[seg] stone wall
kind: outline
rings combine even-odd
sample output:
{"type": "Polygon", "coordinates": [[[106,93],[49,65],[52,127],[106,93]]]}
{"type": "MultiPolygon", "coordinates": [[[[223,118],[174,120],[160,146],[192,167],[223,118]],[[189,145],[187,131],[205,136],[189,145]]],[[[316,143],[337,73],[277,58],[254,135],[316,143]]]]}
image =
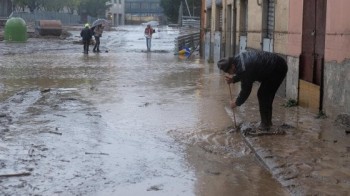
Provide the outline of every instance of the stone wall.
{"type": "Polygon", "coordinates": [[[324,93],[323,97],[324,101],[323,103],[324,109],[327,115],[334,116],[338,115],[341,113],[345,113],[350,114],[350,60],[348,59],[340,63],[336,63],[336,61],[329,62],[325,63],[324,74],[324,93]]]}
{"type": "Polygon", "coordinates": [[[299,81],[298,83],[299,73],[299,58],[297,57],[288,56],[286,60],[288,65],[288,70],[286,78],[286,97],[290,99],[297,100],[298,100],[298,91],[299,85],[298,87],[299,81]]]}

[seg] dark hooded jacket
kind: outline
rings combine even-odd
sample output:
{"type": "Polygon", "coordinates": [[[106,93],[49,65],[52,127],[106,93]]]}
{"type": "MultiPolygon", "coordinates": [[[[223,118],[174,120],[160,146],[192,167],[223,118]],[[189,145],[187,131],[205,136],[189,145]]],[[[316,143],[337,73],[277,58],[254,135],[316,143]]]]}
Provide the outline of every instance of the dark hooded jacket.
{"type": "Polygon", "coordinates": [[[280,56],[276,54],[268,52],[260,51],[248,51],[250,52],[245,52],[238,55],[229,59],[230,62],[235,65],[236,72],[233,78],[234,83],[241,81],[241,90],[238,97],[236,101],[236,105],[239,106],[245,102],[249,96],[251,92],[253,84],[256,81],[262,82],[272,77],[276,77],[275,72],[276,68],[281,68],[287,70],[287,64],[285,60],[280,56]]]}
{"type": "Polygon", "coordinates": [[[92,30],[89,28],[87,27],[83,29],[82,30],[80,34],[83,40],[87,40],[86,41],[91,39],[93,35],[92,30]]]}

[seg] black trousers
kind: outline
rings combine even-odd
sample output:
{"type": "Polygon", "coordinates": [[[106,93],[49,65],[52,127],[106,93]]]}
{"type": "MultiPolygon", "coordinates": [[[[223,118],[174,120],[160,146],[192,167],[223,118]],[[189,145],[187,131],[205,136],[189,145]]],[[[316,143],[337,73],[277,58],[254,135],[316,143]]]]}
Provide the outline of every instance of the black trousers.
{"type": "Polygon", "coordinates": [[[94,36],[95,38],[95,44],[93,50],[94,51],[101,51],[99,50],[100,42],[100,37],[98,36],[94,36]]]}
{"type": "Polygon", "coordinates": [[[89,49],[90,40],[83,40],[84,49],[84,53],[88,53],[89,49]]]}
{"type": "Polygon", "coordinates": [[[285,77],[288,70],[288,69],[287,65],[285,61],[281,61],[276,67],[273,71],[270,77],[267,78],[262,81],[257,93],[259,103],[259,107],[261,120],[261,126],[269,127],[272,126],[272,106],[275,95],[279,87],[283,81],[285,77]]]}

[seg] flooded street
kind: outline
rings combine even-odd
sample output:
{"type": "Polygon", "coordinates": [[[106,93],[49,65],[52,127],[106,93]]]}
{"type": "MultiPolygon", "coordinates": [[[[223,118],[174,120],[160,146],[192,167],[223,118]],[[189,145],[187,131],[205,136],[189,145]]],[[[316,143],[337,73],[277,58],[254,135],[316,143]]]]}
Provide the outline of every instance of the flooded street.
{"type": "Polygon", "coordinates": [[[206,63],[195,55],[188,59],[174,55],[174,39],[179,33],[177,29],[160,27],[152,40],[152,52],[146,52],[146,45],[142,26],[125,26],[113,31],[104,31],[101,41],[102,53],[92,53],[92,46],[88,55],[83,54],[83,46],[72,42],[79,40],[79,31],[71,31],[72,36],[64,40],[41,38],[30,38],[27,43],[19,44],[0,42],[0,176],[0,195],[173,195],[188,196],[270,195],[289,195],[282,187],[259,162],[238,133],[232,129],[233,123],[226,110],[229,98],[228,88],[215,64],[206,63]]]}

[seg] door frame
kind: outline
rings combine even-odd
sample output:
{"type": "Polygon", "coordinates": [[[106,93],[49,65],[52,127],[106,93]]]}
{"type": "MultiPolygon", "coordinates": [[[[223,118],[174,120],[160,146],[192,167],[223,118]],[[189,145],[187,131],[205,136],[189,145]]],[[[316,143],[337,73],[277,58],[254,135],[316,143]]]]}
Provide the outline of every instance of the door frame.
{"type": "Polygon", "coordinates": [[[298,96],[299,105],[306,107],[313,111],[322,111],[323,101],[324,58],[325,48],[326,17],[327,9],[327,0],[308,0],[303,2],[303,16],[302,39],[302,51],[300,57],[299,70],[299,98],[298,96]]]}

